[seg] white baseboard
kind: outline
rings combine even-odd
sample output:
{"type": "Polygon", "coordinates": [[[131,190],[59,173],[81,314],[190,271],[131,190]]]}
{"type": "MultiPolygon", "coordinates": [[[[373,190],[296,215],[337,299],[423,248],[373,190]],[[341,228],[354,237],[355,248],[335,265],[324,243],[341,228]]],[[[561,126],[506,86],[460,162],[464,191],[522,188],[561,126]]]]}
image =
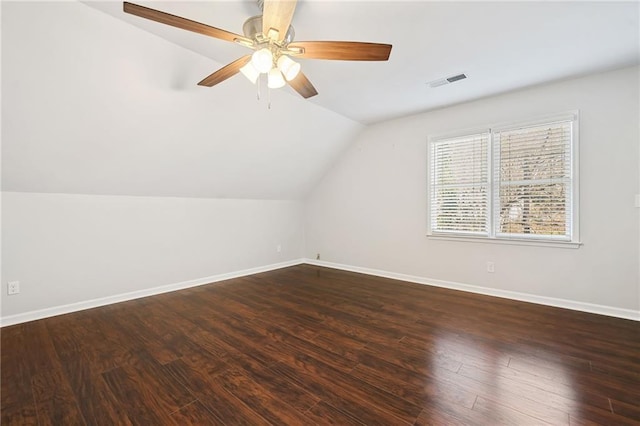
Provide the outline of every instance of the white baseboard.
{"type": "Polygon", "coordinates": [[[575,301],[568,300],[517,292],[484,287],[421,277],[362,267],[341,264],[310,259],[304,259],[304,263],[319,266],[393,279],[415,283],[463,291],[521,301],[591,313],[633,320],[640,321],[640,311],[575,301]]]}
{"type": "Polygon", "coordinates": [[[198,286],[302,264],[303,263],[404,281],[421,284],[516,300],[621,318],[640,321],[640,312],[632,310],[555,298],[503,290],[439,280],[392,272],[310,259],[296,259],[294,260],[196,279],[142,290],[110,296],[13,315],[0,318],[0,327],[7,326],[107,305],[111,304],[198,286]]]}
{"type": "Polygon", "coordinates": [[[4,317],[0,317],[0,327],[2,327],[45,318],[93,308],[130,300],[136,299],[189,288],[235,278],[297,265],[304,263],[304,259],[296,259],[294,260],[227,273],[171,284],[160,286],[142,290],[73,303],[65,305],[42,309],[4,317]]]}

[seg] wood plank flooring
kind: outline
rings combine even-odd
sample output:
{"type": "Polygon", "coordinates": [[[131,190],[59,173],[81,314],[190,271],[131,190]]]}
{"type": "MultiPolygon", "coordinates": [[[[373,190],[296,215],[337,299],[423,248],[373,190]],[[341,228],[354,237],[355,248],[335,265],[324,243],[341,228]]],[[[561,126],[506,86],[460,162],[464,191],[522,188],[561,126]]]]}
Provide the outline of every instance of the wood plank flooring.
{"type": "Polygon", "coordinates": [[[1,332],[1,403],[2,425],[413,425],[640,425],[640,323],[624,320],[448,290],[306,265],[289,268],[3,328],[1,332]]]}

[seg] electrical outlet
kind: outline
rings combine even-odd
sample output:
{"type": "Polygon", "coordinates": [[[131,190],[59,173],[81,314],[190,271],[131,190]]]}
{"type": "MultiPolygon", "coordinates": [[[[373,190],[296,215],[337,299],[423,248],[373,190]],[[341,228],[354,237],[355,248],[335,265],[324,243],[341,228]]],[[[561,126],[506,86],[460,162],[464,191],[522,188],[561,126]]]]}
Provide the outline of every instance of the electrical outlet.
{"type": "Polygon", "coordinates": [[[19,294],[20,292],[20,282],[18,281],[14,281],[12,282],[8,282],[8,284],[7,291],[8,295],[12,295],[19,294]]]}
{"type": "Polygon", "coordinates": [[[495,266],[494,262],[487,262],[486,266],[488,274],[489,273],[494,273],[495,271],[495,266]]]}
{"type": "Polygon", "coordinates": [[[278,244],[276,248],[276,250],[279,254],[282,250],[282,248],[280,244],[278,244]]]}

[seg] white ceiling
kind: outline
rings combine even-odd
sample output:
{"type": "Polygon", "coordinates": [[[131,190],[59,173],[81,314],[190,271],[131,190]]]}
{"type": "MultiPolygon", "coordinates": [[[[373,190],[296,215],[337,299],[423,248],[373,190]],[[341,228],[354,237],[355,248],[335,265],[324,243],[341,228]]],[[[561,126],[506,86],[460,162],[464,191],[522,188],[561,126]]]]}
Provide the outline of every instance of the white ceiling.
{"type": "MultiPolygon", "coordinates": [[[[124,14],[121,2],[1,2],[2,68],[2,187],[3,191],[224,198],[303,199],[367,123],[410,114],[557,79],[638,63],[639,43],[638,3],[514,3],[340,2],[300,0],[294,21],[298,40],[344,40],[386,42],[394,45],[389,62],[303,61],[303,69],[320,93],[307,101],[288,88],[272,91],[270,110],[266,99],[256,100],[256,89],[240,74],[212,88],[198,87],[197,81],[248,51],[239,46],[124,14]],[[426,89],[426,81],[465,72],[469,79],[435,89],[426,89]]],[[[145,5],[240,33],[243,19],[259,11],[254,2],[158,2],[145,5]]]]}
{"type": "MultiPolygon", "coordinates": [[[[300,0],[293,21],[297,40],[342,40],[390,43],[394,46],[389,61],[374,63],[307,60],[303,61],[303,70],[319,91],[319,95],[309,101],[362,123],[370,123],[433,109],[542,83],[635,64],[640,60],[639,2],[439,2],[417,1],[344,1],[300,0]],[[469,79],[435,89],[428,89],[425,82],[466,72],[469,79]]],[[[121,2],[90,2],[89,5],[188,49],[225,64],[248,52],[241,46],[149,21],[123,13],[121,2]]],[[[256,1],[180,2],[139,2],[144,5],[241,34],[242,24],[247,17],[260,13],[256,1]]],[[[196,84],[198,79],[181,84],[196,84]]]]}
{"type": "Polygon", "coordinates": [[[271,110],[265,98],[257,102],[255,89],[240,79],[231,79],[213,91],[192,84],[221,64],[175,45],[78,2],[2,2],[2,190],[9,191],[122,195],[265,199],[298,199],[303,198],[364,126],[345,117],[282,91],[273,91],[271,110]]]}

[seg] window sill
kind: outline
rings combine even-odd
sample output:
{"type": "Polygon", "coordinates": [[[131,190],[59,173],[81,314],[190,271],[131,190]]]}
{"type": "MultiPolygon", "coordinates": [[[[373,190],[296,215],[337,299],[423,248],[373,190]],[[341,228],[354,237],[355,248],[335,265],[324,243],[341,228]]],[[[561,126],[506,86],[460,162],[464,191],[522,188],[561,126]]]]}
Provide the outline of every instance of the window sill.
{"type": "Polygon", "coordinates": [[[462,242],[479,243],[500,244],[509,245],[532,246],[545,247],[564,248],[577,249],[584,243],[580,242],[558,241],[544,240],[511,239],[499,238],[476,237],[466,235],[464,236],[441,235],[427,235],[427,238],[432,240],[455,241],[462,242]]]}

